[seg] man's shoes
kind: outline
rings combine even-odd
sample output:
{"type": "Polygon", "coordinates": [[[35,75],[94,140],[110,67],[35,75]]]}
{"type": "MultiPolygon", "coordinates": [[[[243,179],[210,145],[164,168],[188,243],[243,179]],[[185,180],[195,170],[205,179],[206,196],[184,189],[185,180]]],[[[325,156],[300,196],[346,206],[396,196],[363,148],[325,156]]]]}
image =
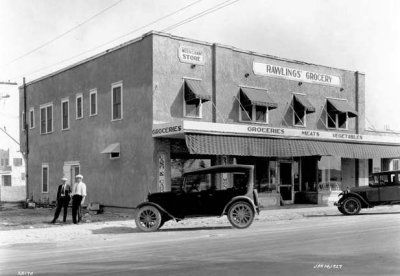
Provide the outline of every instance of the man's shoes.
{"type": "Polygon", "coordinates": [[[54,224],[55,224],[55,222],[57,221],[53,220],[49,223],[54,224]]]}

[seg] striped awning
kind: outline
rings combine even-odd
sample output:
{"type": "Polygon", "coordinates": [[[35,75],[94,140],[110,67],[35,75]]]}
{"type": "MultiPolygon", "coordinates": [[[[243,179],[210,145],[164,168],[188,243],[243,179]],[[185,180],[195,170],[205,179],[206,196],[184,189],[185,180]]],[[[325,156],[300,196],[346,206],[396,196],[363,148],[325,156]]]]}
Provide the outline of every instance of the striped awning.
{"type": "Polygon", "coordinates": [[[348,102],[344,100],[334,99],[327,99],[328,103],[328,110],[332,110],[337,113],[347,113],[349,117],[354,117],[358,116],[358,114],[356,110],[347,103],[348,102]]]}
{"type": "Polygon", "coordinates": [[[192,102],[196,100],[200,100],[203,102],[212,100],[211,99],[211,95],[206,90],[201,83],[201,81],[197,80],[185,79],[185,87],[184,91],[185,93],[184,97],[186,102],[192,102]]]}
{"type": "Polygon", "coordinates": [[[294,97],[294,101],[295,101],[304,107],[306,113],[314,113],[316,111],[315,107],[311,104],[305,95],[295,94],[294,97]]]}
{"type": "Polygon", "coordinates": [[[189,133],[185,135],[186,144],[191,154],[214,155],[254,156],[263,157],[288,157],[311,156],[336,156],[346,158],[362,159],[381,158],[400,158],[400,146],[349,143],[287,139],[283,139],[256,137],[233,136],[201,134],[193,134],[189,133]]]}
{"type": "Polygon", "coordinates": [[[270,109],[274,109],[278,107],[278,105],[276,101],[272,99],[273,98],[267,94],[269,93],[265,90],[241,87],[240,90],[241,95],[240,93],[241,104],[244,106],[252,105],[265,106],[269,108],[270,109]]]}

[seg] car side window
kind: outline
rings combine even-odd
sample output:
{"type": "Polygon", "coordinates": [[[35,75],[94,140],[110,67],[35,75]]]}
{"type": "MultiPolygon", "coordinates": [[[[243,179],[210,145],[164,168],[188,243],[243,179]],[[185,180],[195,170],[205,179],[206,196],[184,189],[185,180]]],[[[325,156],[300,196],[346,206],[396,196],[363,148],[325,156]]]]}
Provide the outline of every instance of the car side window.
{"type": "Polygon", "coordinates": [[[381,175],[380,176],[380,185],[388,185],[390,183],[389,179],[389,175],[385,174],[381,175]]]}
{"type": "Polygon", "coordinates": [[[211,189],[211,185],[210,176],[209,174],[201,174],[197,175],[188,175],[186,178],[186,192],[190,193],[192,192],[196,192],[205,191],[211,189]]]}

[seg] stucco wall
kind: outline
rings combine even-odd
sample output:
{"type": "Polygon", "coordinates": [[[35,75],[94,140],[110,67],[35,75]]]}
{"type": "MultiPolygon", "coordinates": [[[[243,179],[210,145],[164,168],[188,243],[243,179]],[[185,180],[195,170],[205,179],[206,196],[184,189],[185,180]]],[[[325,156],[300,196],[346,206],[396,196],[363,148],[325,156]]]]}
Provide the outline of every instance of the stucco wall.
{"type": "MultiPolygon", "coordinates": [[[[27,109],[35,107],[35,129],[29,130],[29,141],[30,145],[29,160],[29,195],[36,200],[47,196],[41,192],[41,163],[49,163],[49,180],[50,184],[48,196],[50,201],[55,200],[57,187],[63,174],[63,165],[65,161],[79,161],[81,171],[88,189],[88,197],[87,202],[99,202],[103,204],[116,206],[133,207],[142,200],[148,185],[153,184],[153,140],[151,139],[152,113],[147,111],[152,110],[152,36],[139,41],[39,81],[27,85],[27,109]],[[119,81],[123,82],[123,119],[118,121],[111,121],[111,84],[119,81]],[[53,133],[41,135],[39,105],[53,101],[53,109],[54,129],[53,133]],[[70,129],[61,131],[61,112],[60,107],[61,99],[69,97],[70,105],[70,129]],[[110,161],[109,155],[99,153],[110,144],[121,143],[121,158],[110,161]],[[89,117],[89,93],[90,89],[97,89],[98,115],[89,117]],[[83,119],[76,120],[75,98],[77,93],[83,93],[83,119]]],[[[21,142],[25,139],[22,133],[21,142]]]]}

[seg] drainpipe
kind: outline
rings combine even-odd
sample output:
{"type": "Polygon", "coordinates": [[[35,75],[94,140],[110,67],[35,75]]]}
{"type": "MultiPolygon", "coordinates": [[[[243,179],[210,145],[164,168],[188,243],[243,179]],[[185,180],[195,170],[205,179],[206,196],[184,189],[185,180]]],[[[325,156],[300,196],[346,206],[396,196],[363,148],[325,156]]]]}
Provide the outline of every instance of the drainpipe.
{"type": "Polygon", "coordinates": [[[25,176],[26,188],[26,198],[28,198],[29,192],[28,194],[29,189],[28,188],[29,184],[28,165],[29,145],[29,136],[28,132],[27,115],[27,94],[26,89],[25,76],[23,79],[23,88],[24,108],[24,119],[23,117],[24,122],[25,138],[25,168],[26,172],[25,176]]]}
{"type": "Polygon", "coordinates": [[[216,47],[217,47],[215,43],[212,46],[212,99],[213,103],[212,114],[212,122],[216,122],[216,118],[217,116],[216,111],[217,113],[216,107],[217,103],[216,102],[216,47]]]}

